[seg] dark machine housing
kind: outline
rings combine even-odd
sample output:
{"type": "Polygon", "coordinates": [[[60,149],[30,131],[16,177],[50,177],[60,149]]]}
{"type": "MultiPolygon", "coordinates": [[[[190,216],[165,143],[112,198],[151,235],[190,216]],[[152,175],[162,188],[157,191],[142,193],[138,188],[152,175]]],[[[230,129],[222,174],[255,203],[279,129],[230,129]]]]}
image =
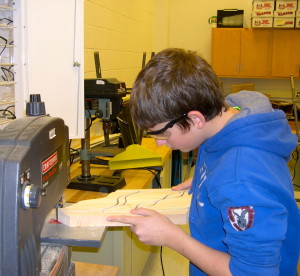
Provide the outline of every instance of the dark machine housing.
{"type": "Polygon", "coordinates": [[[35,116],[19,119],[11,123],[0,132],[0,226],[0,275],[40,275],[41,265],[41,248],[40,235],[46,217],[60,199],[69,181],[69,143],[68,128],[62,119],[46,116],[35,116]]]}

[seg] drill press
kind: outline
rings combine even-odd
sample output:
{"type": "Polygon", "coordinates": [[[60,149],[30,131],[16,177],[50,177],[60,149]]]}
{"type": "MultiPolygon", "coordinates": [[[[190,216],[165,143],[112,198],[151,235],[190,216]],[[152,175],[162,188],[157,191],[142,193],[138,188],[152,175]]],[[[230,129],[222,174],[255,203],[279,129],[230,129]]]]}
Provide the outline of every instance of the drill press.
{"type": "Polygon", "coordinates": [[[84,87],[85,93],[85,120],[86,124],[85,137],[81,141],[80,160],[81,158],[81,175],[73,178],[68,186],[68,188],[74,189],[96,191],[107,193],[122,188],[125,184],[124,178],[119,176],[113,176],[91,175],[90,168],[91,160],[96,156],[112,157],[124,150],[122,149],[114,147],[110,147],[109,136],[111,128],[111,123],[114,118],[115,120],[123,107],[123,98],[126,94],[126,88],[125,83],[113,78],[111,79],[98,79],[85,79],[85,83],[84,87]],[[97,149],[90,149],[90,127],[92,123],[92,116],[101,120],[103,127],[105,146],[97,149]]]}

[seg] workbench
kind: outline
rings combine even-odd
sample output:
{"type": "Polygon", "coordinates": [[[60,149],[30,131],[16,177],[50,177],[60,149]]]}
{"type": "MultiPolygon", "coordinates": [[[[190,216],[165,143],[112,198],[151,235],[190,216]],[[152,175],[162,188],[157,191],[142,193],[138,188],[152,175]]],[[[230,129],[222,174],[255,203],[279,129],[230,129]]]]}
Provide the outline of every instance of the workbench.
{"type": "MultiPolygon", "coordinates": [[[[132,234],[128,227],[111,227],[107,229],[99,248],[79,247],[72,247],[72,260],[86,263],[101,264],[119,267],[119,276],[125,275],[140,276],[145,264],[150,254],[154,248],[150,246],[145,245],[138,240],[134,234],[132,234]]],[[[153,138],[144,138],[142,142],[142,146],[162,156],[163,164],[163,169],[160,174],[160,180],[162,188],[170,188],[171,178],[172,150],[164,146],[158,147],[153,138]]],[[[126,184],[122,189],[143,189],[152,188],[154,174],[146,170],[134,169],[123,170],[121,174],[125,179],[126,184]]],[[[89,191],[83,191],[71,189],[66,189],[64,195],[66,203],[75,203],[82,200],[100,198],[107,195],[102,193],[89,191]]],[[[108,175],[112,175],[114,171],[110,171],[106,166],[91,165],[91,174],[108,175]]],[[[79,163],[76,163],[71,166],[71,178],[81,174],[81,167],[79,163]]]]}

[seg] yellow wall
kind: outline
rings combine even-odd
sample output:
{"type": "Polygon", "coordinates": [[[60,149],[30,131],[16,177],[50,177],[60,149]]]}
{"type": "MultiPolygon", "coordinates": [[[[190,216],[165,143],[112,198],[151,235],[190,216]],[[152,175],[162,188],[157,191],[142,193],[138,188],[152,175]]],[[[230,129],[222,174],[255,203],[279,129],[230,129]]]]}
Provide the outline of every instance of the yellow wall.
{"type": "Polygon", "coordinates": [[[100,55],[101,68],[103,78],[109,78],[113,77],[125,82],[127,87],[131,87],[134,80],[137,74],[141,69],[143,52],[147,52],[147,61],[153,49],[153,32],[155,4],[155,0],[84,0],[84,38],[85,78],[96,78],[94,58],[94,52],[98,51],[100,55]]]}
{"type": "MultiPolygon", "coordinates": [[[[114,77],[126,83],[127,87],[131,87],[136,76],[141,68],[143,52],[147,52],[147,61],[152,51],[157,52],[168,47],[178,47],[198,51],[209,63],[211,58],[211,27],[208,23],[208,18],[217,14],[217,9],[230,9],[235,8],[244,10],[244,27],[251,27],[252,1],[228,0],[211,0],[207,3],[197,0],[84,0],[85,14],[84,24],[85,48],[85,78],[91,78],[96,76],[93,55],[94,51],[99,51],[103,78],[114,77]]],[[[254,89],[276,97],[290,97],[291,93],[289,79],[240,79],[222,79],[226,95],[230,92],[232,84],[253,83],[254,89]]],[[[295,80],[296,91],[300,90],[300,80],[295,80]]]]}
{"type": "Polygon", "coordinates": [[[209,62],[211,58],[211,26],[208,22],[209,17],[217,15],[217,10],[228,9],[237,9],[244,10],[244,27],[250,27],[251,23],[250,21],[252,9],[252,1],[228,0],[211,0],[207,2],[196,0],[177,0],[175,1],[171,1],[170,12],[170,45],[178,47],[185,48],[197,51],[209,62]]]}

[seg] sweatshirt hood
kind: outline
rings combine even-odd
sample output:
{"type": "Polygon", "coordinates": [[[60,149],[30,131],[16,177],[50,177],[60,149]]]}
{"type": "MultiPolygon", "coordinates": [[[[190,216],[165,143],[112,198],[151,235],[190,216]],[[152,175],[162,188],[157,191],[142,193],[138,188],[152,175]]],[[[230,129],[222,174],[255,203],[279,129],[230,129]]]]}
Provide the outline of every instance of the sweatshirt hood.
{"type": "Polygon", "coordinates": [[[241,110],[240,112],[233,117],[231,119],[224,128],[208,140],[203,144],[204,148],[203,149],[209,152],[219,151],[225,148],[239,147],[239,146],[256,148],[279,155],[288,160],[290,155],[290,154],[297,144],[297,136],[291,133],[291,129],[287,121],[285,113],[280,110],[273,110],[271,103],[266,96],[258,92],[250,91],[241,91],[241,92],[230,95],[226,97],[227,104],[232,107],[238,106],[241,110]]]}

